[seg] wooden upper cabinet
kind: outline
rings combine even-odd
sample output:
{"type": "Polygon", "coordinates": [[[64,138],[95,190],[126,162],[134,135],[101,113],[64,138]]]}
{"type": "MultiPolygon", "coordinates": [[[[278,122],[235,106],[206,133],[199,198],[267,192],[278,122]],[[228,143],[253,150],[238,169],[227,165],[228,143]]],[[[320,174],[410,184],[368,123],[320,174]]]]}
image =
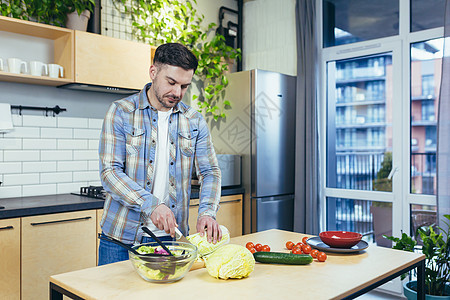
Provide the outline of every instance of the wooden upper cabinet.
{"type": "Polygon", "coordinates": [[[123,88],[142,89],[149,80],[149,68],[151,64],[151,57],[152,47],[146,44],[124,40],[114,38],[80,31],[75,31],[75,82],[123,88]]]}
{"type": "Polygon", "coordinates": [[[8,219],[0,220],[0,295],[0,299],[20,299],[20,236],[21,230],[20,225],[20,218],[8,219]]]}

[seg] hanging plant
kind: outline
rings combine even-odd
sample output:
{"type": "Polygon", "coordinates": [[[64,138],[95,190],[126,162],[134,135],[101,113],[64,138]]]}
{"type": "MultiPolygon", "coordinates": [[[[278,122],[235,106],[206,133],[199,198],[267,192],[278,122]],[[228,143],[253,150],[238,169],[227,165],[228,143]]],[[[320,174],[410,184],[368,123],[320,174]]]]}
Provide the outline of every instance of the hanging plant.
{"type": "Polygon", "coordinates": [[[188,0],[184,1],[172,0],[115,0],[114,4],[118,10],[130,16],[132,20],[133,34],[137,39],[151,45],[158,46],[165,43],[177,42],[185,45],[196,55],[199,64],[195,74],[197,78],[195,82],[201,85],[201,94],[192,96],[192,100],[197,102],[198,109],[207,117],[211,116],[215,121],[226,117],[225,110],[231,108],[231,103],[225,99],[224,89],[229,84],[226,74],[229,70],[228,61],[240,58],[240,50],[226,45],[224,36],[213,32],[217,25],[213,23],[203,26],[204,15],[199,15],[194,5],[198,3],[194,0],[188,0]],[[207,41],[210,32],[214,33],[211,40],[207,41]]]}

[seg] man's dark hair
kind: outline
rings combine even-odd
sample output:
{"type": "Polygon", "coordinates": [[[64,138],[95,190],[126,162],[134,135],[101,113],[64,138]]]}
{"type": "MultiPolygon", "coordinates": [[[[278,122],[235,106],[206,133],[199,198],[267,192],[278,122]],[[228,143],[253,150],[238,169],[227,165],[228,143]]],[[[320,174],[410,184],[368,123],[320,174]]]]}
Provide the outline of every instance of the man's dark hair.
{"type": "Polygon", "coordinates": [[[165,64],[180,67],[186,70],[192,70],[196,71],[198,64],[197,58],[195,56],[190,50],[183,45],[178,43],[167,43],[162,45],[161,45],[156,49],[153,61],[155,65],[161,64],[165,64]]]}

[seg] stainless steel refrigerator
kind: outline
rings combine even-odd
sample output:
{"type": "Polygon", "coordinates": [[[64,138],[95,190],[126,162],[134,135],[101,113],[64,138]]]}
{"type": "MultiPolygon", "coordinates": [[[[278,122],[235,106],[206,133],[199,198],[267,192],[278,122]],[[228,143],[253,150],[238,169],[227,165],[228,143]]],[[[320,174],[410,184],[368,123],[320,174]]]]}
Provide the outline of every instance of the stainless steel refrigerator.
{"type": "Polygon", "coordinates": [[[237,154],[242,156],[242,182],[246,192],[244,196],[244,233],[259,231],[275,228],[289,230],[293,230],[295,146],[296,77],[257,69],[248,71],[233,73],[228,75],[229,84],[225,92],[225,98],[231,102],[231,109],[226,111],[227,115],[226,120],[209,124],[217,154],[237,154]]]}

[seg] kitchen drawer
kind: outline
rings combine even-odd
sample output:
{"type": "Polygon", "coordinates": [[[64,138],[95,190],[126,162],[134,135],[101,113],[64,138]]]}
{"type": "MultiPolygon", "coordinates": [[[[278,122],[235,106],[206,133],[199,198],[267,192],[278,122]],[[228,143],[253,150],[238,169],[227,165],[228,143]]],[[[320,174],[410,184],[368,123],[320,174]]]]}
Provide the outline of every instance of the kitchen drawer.
{"type": "MultiPolygon", "coordinates": [[[[220,225],[224,225],[229,231],[231,237],[242,236],[242,202],[242,194],[238,194],[236,195],[222,196],[220,202],[220,207],[217,213],[216,219],[220,225]]],[[[198,213],[199,199],[191,199],[191,205],[189,209],[189,220],[190,234],[194,234],[197,232],[196,228],[198,213]]]]}
{"type": "Polygon", "coordinates": [[[22,285],[21,289],[22,293],[22,299],[49,299],[49,277],[53,275],[96,266],[96,239],[97,225],[96,210],[83,211],[26,217],[22,218],[22,246],[21,263],[22,285]]]}
{"type": "Polygon", "coordinates": [[[0,294],[0,299],[20,299],[20,224],[20,219],[17,218],[11,219],[0,220],[0,294]]]}

